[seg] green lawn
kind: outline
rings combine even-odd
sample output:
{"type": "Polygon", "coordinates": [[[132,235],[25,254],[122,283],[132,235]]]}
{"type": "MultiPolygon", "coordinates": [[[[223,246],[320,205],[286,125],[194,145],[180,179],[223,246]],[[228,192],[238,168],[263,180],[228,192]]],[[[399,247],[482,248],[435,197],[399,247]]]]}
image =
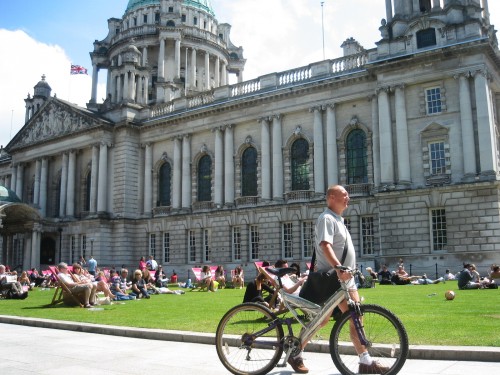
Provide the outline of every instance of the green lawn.
{"type": "MultiPolygon", "coordinates": [[[[361,289],[360,293],[366,303],[378,304],[389,308],[401,319],[407,330],[411,345],[418,345],[500,346],[500,336],[497,331],[500,324],[500,290],[479,290],[461,291],[457,289],[456,282],[449,282],[445,284],[405,286],[381,286],[371,289],[361,289]],[[453,301],[447,301],[444,297],[445,290],[453,289],[457,295],[453,301]]],[[[26,300],[0,300],[0,314],[122,326],[183,330],[214,333],[221,317],[228,309],[242,301],[244,289],[224,289],[213,293],[188,291],[183,295],[155,295],[149,300],[126,301],[121,304],[102,306],[103,310],[95,311],[74,307],[67,307],[61,304],[55,307],[47,307],[54,293],[54,289],[46,290],[34,289],[26,300]]],[[[332,322],[319,333],[318,338],[328,340],[332,322]]]]}

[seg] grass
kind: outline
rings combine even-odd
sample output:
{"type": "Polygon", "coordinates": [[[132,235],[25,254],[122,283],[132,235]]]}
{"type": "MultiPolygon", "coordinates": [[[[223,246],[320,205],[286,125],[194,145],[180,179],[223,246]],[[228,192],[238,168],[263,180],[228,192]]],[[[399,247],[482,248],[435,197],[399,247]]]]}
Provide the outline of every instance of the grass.
{"type": "MultiPolygon", "coordinates": [[[[365,303],[378,304],[391,309],[400,319],[406,327],[411,345],[500,346],[500,336],[497,331],[500,321],[500,290],[476,290],[462,291],[457,289],[456,282],[447,282],[447,284],[398,286],[381,286],[371,289],[361,289],[360,293],[365,303]],[[457,297],[452,301],[448,301],[444,298],[445,290],[454,290],[457,297]]],[[[149,300],[126,301],[122,304],[115,304],[104,306],[102,311],[92,311],[60,304],[55,307],[47,307],[54,293],[54,289],[42,290],[38,288],[31,292],[26,300],[0,300],[0,314],[109,325],[180,330],[214,333],[220,319],[229,308],[241,302],[243,298],[244,289],[224,289],[213,293],[188,291],[183,295],[155,295],[149,300]]],[[[320,331],[317,338],[328,339],[333,321],[320,331]]],[[[300,331],[297,327],[295,335],[300,331]]]]}

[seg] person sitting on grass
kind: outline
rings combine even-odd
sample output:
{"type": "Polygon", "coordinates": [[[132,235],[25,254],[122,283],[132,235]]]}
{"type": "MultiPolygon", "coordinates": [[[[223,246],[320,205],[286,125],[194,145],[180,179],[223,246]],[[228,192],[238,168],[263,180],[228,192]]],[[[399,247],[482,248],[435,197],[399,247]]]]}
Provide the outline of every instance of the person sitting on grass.
{"type": "Polygon", "coordinates": [[[168,278],[163,270],[162,265],[158,265],[158,267],[155,273],[155,285],[157,288],[166,287],[169,281],[169,278],[168,278]]]}
{"type": "Polygon", "coordinates": [[[12,281],[8,280],[8,276],[14,276],[14,280],[16,275],[7,271],[5,265],[0,264],[0,291],[4,294],[5,292],[6,298],[17,299],[23,299],[27,298],[29,292],[24,292],[21,284],[17,281],[12,281]]]}
{"type": "Polygon", "coordinates": [[[149,293],[148,293],[146,288],[146,284],[143,278],[142,277],[142,272],[139,268],[134,271],[134,275],[132,281],[132,292],[138,299],[143,298],[149,299],[150,297],[149,293]]]}
{"type": "Polygon", "coordinates": [[[119,301],[124,300],[132,300],[136,298],[135,295],[128,294],[128,290],[132,288],[127,283],[128,269],[121,269],[121,276],[117,274],[115,270],[110,270],[110,274],[109,278],[110,282],[110,289],[115,296],[115,300],[119,301]]]}
{"type": "Polygon", "coordinates": [[[464,267],[462,271],[458,274],[457,279],[458,280],[457,284],[460,290],[473,289],[480,289],[488,287],[489,281],[481,281],[476,279],[477,277],[473,272],[475,269],[474,265],[468,263],[464,263],[464,267]]]}
{"type": "MultiPolygon", "coordinates": [[[[111,291],[106,280],[102,279],[98,281],[92,280],[92,276],[77,263],[73,263],[73,276],[79,281],[86,282],[90,284],[98,292],[103,292],[105,296],[111,300],[115,300],[115,296],[111,291]]],[[[101,270],[98,273],[102,272],[102,276],[104,274],[101,270]]]]}
{"type": "Polygon", "coordinates": [[[215,282],[216,280],[219,284],[219,288],[225,288],[226,284],[225,274],[224,267],[221,265],[219,265],[216,270],[215,273],[215,282]]]}
{"type": "Polygon", "coordinates": [[[200,277],[200,281],[201,285],[206,287],[208,292],[213,292],[215,291],[214,282],[211,271],[209,266],[205,265],[202,269],[200,277]]]}
{"type": "Polygon", "coordinates": [[[146,290],[151,294],[160,294],[159,290],[158,289],[155,284],[153,277],[151,275],[151,271],[147,268],[145,268],[142,272],[142,277],[146,286],[146,290]]]}
{"type": "Polygon", "coordinates": [[[232,282],[235,289],[236,288],[242,289],[244,284],[243,277],[243,271],[241,267],[239,266],[237,266],[234,270],[234,274],[232,278],[232,282]]]}

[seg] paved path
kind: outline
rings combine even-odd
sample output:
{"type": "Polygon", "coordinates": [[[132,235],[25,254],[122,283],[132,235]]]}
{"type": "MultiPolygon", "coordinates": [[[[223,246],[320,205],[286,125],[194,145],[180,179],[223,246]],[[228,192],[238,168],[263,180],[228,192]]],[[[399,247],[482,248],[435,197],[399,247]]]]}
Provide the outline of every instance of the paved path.
{"type": "MultiPolygon", "coordinates": [[[[64,375],[87,375],[95,372],[100,375],[154,374],[189,375],[223,375],[228,373],[220,363],[213,345],[185,342],[180,342],[146,339],[46,328],[0,323],[0,337],[2,349],[0,351],[0,374],[5,375],[64,375]]],[[[408,360],[400,375],[432,375],[495,374],[500,372],[500,364],[495,362],[480,362],[421,360],[408,360]]],[[[329,353],[307,352],[304,355],[306,365],[310,368],[310,374],[324,375],[329,374],[339,374],[332,362],[329,353]]],[[[293,373],[290,367],[273,370],[270,374],[285,375],[293,373]]]]}

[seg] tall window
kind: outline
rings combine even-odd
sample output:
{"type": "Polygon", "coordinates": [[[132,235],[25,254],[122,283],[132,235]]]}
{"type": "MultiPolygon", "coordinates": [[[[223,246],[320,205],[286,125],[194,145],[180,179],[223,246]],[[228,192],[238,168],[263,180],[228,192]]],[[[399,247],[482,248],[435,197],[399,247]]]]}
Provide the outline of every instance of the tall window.
{"type": "Polygon", "coordinates": [[[367,159],[366,136],[364,132],[360,129],[355,129],[348,134],[346,141],[346,154],[347,176],[347,184],[356,184],[367,183],[368,179],[367,172],[367,159]]]}
{"type": "Polygon", "coordinates": [[[344,224],[346,228],[349,232],[350,234],[351,232],[351,219],[349,218],[344,218],[344,224]]]}
{"type": "Polygon", "coordinates": [[[314,222],[308,221],[302,223],[302,241],[303,253],[303,257],[306,258],[312,257],[314,246],[315,231],[314,222]]]}
{"type": "Polygon", "coordinates": [[[86,235],[82,235],[81,250],[81,256],[82,256],[86,259],[87,240],[87,236],[86,235]]]}
{"type": "Polygon", "coordinates": [[[283,223],[282,230],[282,241],[283,255],[284,259],[289,259],[293,258],[293,250],[292,229],[292,223],[283,223]]]}
{"type": "Polygon", "coordinates": [[[196,260],[196,241],[195,232],[194,230],[190,230],[188,233],[188,242],[189,240],[188,246],[189,262],[195,262],[196,260]]]}
{"type": "Polygon", "coordinates": [[[149,255],[153,255],[154,258],[156,258],[156,234],[152,233],[150,233],[149,238],[149,255]]]}
{"type": "Polygon", "coordinates": [[[257,196],[257,150],[253,147],[249,147],[243,152],[242,159],[242,196],[257,196]]]}
{"type": "Polygon", "coordinates": [[[211,201],[211,179],[212,175],[211,170],[211,160],[210,156],[206,155],[199,160],[198,166],[198,202],[207,201],[211,201]]]}
{"type": "Polygon", "coordinates": [[[87,175],[85,183],[85,190],[86,188],[85,195],[85,204],[84,211],[90,211],[90,207],[91,185],[91,173],[90,171],[87,175]]]}
{"type": "Polygon", "coordinates": [[[241,228],[239,227],[233,227],[232,230],[232,239],[233,255],[233,259],[234,261],[241,260],[241,228]]]}
{"type": "Polygon", "coordinates": [[[171,194],[171,167],[169,163],[164,163],[161,167],[159,171],[159,193],[158,206],[171,206],[171,199],[170,201],[171,194]]]}
{"type": "Polygon", "coordinates": [[[431,209],[431,222],[432,242],[432,246],[434,251],[446,250],[447,240],[446,214],[445,209],[444,209],[431,209]]]}
{"type": "Polygon", "coordinates": [[[77,237],[75,236],[71,236],[70,238],[70,242],[71,260],[70,258],[71,263],[73,263],[79,260],[77,256],[77,237]]]}
{"type": "Polygon", "coordinates": [[[436,39],[436,32],[434,28],[428,28],[430,29],[421,30],[416,33],[417,41],[417,48],[422,48],[434,46],[437,44],[436,39]]]}
{"type": "Polygon", "coordinates": [[[426,98],[427,110],[427,114],[431,114],[440,113],[442,112],[441,87],[436,87],[435,88],[431,88],[426,90],[426,98]]]}
{"type": "Polygon", "coordinates": [[[374,224],[373,217],[361,217],[362,251],[362,255],[374,255],[374,224]]]}
{"type": "Polygon", "coordinates": [[[305,139],[301,138],[293,142],[291,149],[291,165],[292,191],[303,190],[309,190],[309,167],[308,163],[309,153],[309,147],[308,143],[305,139]]]}
{"type": "Polygon", "coordinates": [[[204,261],[207,262],[211,260],[211,256],[210,239],[210,234],[208,229],[204,229],[203,232],[203,247],[204,261]]]}
{"type": "Polygon", "coordinates": [[[250,228],[250,238],[251,258],[252,260],[259,259],[259,239],[260,241],[259,234],[259,229],[257,225],[252,225],[250,228]]]}
{"type": "Polygon", "coordinates": [[[430,169],[430,175],[441,175],[446,173],[446,166],[445,149],[444,142],[435,142],[429,144],[430,169]]]}
{"type": "Polygon", "coordinates": [[[420,11],[422,12],[426,12],[431,11],[431,1],[429,0],[419,0],[420,11]]]}
{"type": "Polygon", "coordinates": [[[163,235],[163,263],[169,263],[170,261],[170,236],[168,232],[164,232],[163,235]]]}

